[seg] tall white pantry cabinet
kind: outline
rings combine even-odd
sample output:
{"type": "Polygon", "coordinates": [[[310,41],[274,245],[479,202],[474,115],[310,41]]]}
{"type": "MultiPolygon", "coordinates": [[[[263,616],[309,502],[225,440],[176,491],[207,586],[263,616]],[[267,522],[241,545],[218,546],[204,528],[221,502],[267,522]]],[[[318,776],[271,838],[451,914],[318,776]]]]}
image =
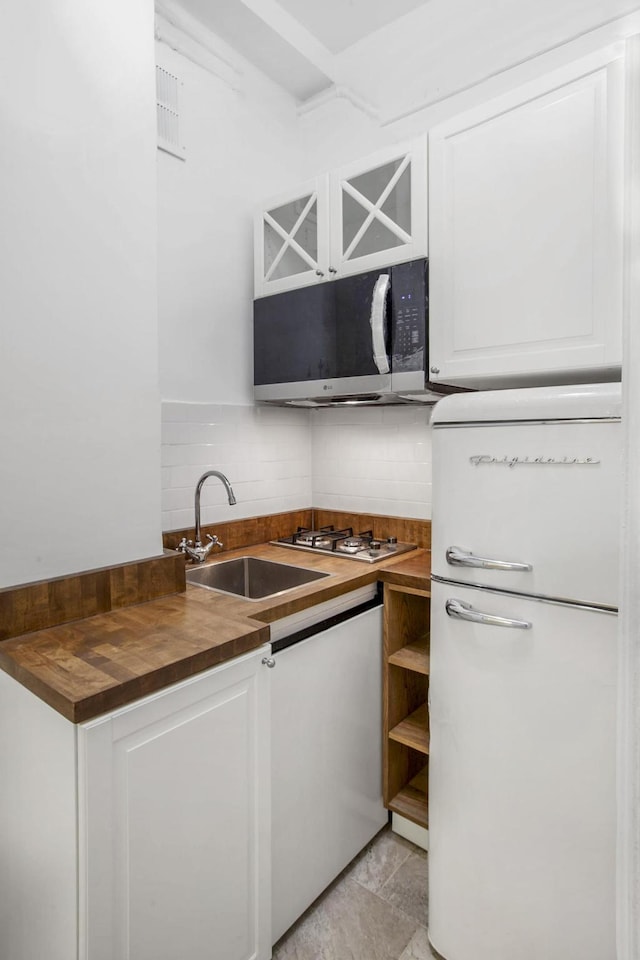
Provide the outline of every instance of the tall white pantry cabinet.
{"type": "Polygon", "coordinates": [[[270,783],[269,680],[261,660],[270,649],[267,645],[84,724],[73,725],[8,676],[0,671],[0,722],[5,734],[0,746],[3,785],[0,794],[0,932],[2,960],[75,960],[177,960],[264,960],[271,956],[270,917],[270,783]]]}
{"type": "Polygon", "coordinates": [[[475,388],[617,378],[621,362],[623,231],[624,78],[623,45],[613,45],[432,128],[429,133],[430,362],[430,380],[475,388]]]}

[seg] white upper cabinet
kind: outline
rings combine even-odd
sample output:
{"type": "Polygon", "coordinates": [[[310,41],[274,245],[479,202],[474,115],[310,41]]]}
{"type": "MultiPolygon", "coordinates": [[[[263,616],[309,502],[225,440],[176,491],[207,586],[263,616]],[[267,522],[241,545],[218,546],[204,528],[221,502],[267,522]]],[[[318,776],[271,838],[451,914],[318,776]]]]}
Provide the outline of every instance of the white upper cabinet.
{"type": "Polygon", "coordinates": [[[353,274],[428,255],[426,140],[422,138],[409,145],[402,145],[330,173],[331,227],[330,267],[339,275],[353,274]]]}
{"type": "Polygon", "coordinates": [[[623,144],[623,65],[620,51],[611,48],[536,81],[433,129],[429,134],[430,254],[430,379],[476,388],[617,377],[621,360],[623,144]]]}
{"type": "Polygon", "coordinates": [[[256,216],[255,231],[255,296],[260,297],[343,275],[357,273],[427,255],[427,196],[426,137],[409,144],[399,145],[321,177],[266,203],[256,216]]]}

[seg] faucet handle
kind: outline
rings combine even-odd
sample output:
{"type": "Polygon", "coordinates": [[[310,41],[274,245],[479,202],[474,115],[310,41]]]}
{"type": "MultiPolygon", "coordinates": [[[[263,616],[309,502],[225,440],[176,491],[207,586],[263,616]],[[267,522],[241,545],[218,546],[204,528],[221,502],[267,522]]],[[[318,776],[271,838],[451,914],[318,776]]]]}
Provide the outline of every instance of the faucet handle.
{"type": "Polygon", "coordinates": [[[223,547],[223,543],[218,539],[217,535],[213,535],[207,534],[207,539],[212,542],[211,543],[212,546],[216,546],[223,547]]]}
{"type": "Polygon", "coordinates": [[[187,548],[193,545],[191,540],[187,540],[184,536],[174,550],[185,553],[187,552],[187,548]]]}

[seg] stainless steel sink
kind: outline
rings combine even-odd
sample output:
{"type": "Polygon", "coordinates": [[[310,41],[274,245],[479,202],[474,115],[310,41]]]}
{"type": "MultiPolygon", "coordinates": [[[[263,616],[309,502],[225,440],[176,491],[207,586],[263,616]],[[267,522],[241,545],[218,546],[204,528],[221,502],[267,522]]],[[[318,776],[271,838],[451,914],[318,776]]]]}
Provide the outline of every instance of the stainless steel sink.
{"type": "Polygon", "coordinates": [[[218,562],[202,567],[187,568],[186,577],[188,583],[225,593],[253,600],[268,598],[325,577],[330,574],[301,567],[250,557],[242,557],[231,560],[218,562]]]}

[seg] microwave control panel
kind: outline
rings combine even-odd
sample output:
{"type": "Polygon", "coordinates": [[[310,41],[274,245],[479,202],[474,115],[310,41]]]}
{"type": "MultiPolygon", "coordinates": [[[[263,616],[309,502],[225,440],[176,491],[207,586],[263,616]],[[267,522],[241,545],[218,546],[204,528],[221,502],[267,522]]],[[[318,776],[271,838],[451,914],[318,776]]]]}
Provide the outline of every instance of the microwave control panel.
{"type": "Polygon", "coordinates": [[[427,261],[423,259],[395,266],[392,273],[393,281],[391,294],[393,323],[392,328],[392,368],[394,372],[425,370],[425,347],[428,318],[428,289],[427,285],[428,269],[427,261]]]}

